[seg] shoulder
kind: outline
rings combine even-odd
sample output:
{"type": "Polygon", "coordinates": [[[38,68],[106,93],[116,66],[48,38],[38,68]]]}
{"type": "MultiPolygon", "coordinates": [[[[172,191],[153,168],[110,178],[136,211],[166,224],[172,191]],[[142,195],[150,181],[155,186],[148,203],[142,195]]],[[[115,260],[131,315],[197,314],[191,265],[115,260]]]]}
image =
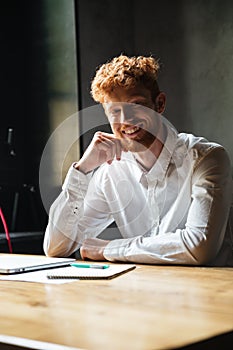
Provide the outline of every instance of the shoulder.
{"type": "Polygon", "coordinates": [[[187,133],[181,133],[179,134],[178,135],[178,140],[182,141],[186,146],[189,149],[196,149],[199,153],[204,155],[206,153],[213,148],[223,148],[220,144],[213,142],[208,141],[206,138],[187,133]]]}
{"type": "Polygon", "coordinates": [[[211,142],[206,139],[207,138],[195,136],[191,134],[183,133],[178,134],[178,139],[182,141],[185,145],[188,152],[191,155],[194,162],[194,170],[202,169],[208,169],[217,172],[224,173],[231,173],[231,162],[228,153],[225,148],[221,145],[215,142],[211,142]]]}
{"type": "Polygon", "coordinates": [[[182,133],[178,134],[178,140],[179,140],[186,145],[187,150],[192,152],[193,154],[194,159],[196,159],[200,161],[201,159],[207,156],[212,157],[218,157],[221,155],[229,160],[228,154],[225,148],[221,145],[215,142],[209,141],[205,138],[203,137],[199,137],[192,134],[185,133],[182,133]]]}

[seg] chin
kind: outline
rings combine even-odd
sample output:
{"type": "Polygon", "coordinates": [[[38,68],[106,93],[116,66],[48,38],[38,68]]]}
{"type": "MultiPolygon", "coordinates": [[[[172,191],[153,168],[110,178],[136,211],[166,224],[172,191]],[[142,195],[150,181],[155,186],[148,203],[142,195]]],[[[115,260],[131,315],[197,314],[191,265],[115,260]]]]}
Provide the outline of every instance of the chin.
{"type": "Polygon", "coordinates": [[[147,140],[143,142],[139,142],[134,140],[123,140],[121,141],[125,149],[126,149],[131,152],[136,153],[146,151],[151,146],[154,141],[150,140],[147,140]]]}

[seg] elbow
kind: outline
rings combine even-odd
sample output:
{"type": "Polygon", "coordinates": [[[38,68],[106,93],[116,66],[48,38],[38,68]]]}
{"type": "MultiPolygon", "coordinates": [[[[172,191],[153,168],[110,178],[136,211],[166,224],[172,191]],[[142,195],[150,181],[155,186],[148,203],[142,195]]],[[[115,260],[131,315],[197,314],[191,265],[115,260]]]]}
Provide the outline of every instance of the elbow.
{"type": "Polygon", "coordinates": [[[55,252],[53,247],[48,243],[46,239],[45,239],[43,243],[43,250],[46,256],[51,257],[56,257],[58,256],[55,252]]]}
{"type": "Polygon", "coordinates": [[[43,243],[43,250],[45,255],[47,256],[51,256],[50,254],[50,250],[48,240],[48,238],[45,232],[45,235],[43,243]]]}
{"type": "Polygon", "coordinates": [[[215,258],[217,254],[217,252],[211,251],[209,251],[209,249],[201,245],[192,249],[188,249],[190,254],[192,257],[192,261],[191,265],[196,266],[206,266],[210,265],[211,261],[213,261],[215,258]]]}
{"type": "Polygon", "coordinates": [[[45,243],[43,247],[44,252],[47,257],[65,257],[69,256],[69,254],[65,252],[64,252],[60,249],[57,247],[55,247],[52,245],[47,246],[45,243]]]}
{"type": "Polygon", "coordinates": [[[75,252],[78,248],[76,243],[71,240],[67,239],[64,241],[58,234],[52,237],[46,232],[43,244],[43,249],[46,256],[51,257],[68,257],[75,252]]]}
{"type": "Polygon", "coordinates": [[[57,240],[55,236],[54,235],[53,236],[48,224],[45,234],[43,244],[43,250],[45,255],[49,257],[58,257],[62,255],[60,254],[59,253],[59,249],[58,248],[60,244],[57,240]]]}
{"type": "Polygon", "coordinates": [[[194,265],[199,266],[205,266],[209,265],[211,261],[215,259],[216,254],[210,254],[208,253],[204,250],[201,254],[200,251],[193,252],[192,254],[195,262],[194,265]]]}
{"type": "Polygon", "coordinates": [[[210,262],[214,260],[217,255],[219,249],[219,245],[215,242],[216,243],[213,242],[204,235],[202,235],[198,234],[197,236],[192,233],[192,235],[186,231],[184,232],[183,233],[183,242],[190,255],[192,256],[192,265],[199,266],[206,266],[210,264],[210,262]]]}

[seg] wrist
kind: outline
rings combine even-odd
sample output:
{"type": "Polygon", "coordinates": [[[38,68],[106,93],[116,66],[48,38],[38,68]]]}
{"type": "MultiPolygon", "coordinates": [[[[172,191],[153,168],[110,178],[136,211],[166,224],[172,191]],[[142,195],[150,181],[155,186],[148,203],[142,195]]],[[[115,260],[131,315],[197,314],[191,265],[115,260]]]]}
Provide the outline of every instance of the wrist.
{"type": "Polygon", "coordinates": [[[75,169],[81,172],[86,175],[87,174],[91,172],[93,170],[86,167],[86,166],[79,162],[77,162],[73,165],[75,169]]]}

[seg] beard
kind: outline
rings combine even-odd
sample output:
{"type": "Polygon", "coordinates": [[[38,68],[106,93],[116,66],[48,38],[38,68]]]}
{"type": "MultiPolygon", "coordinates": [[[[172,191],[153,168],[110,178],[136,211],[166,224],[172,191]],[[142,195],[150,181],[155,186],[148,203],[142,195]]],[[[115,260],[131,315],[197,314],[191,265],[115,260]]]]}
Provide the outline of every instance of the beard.
{"type": "Polygon", "coordinates": [[[156,136],[144,130],[144,134],[142,138],[121,138],[121,143],[124,149],[126,150],[134,153],[146,151],[152,145],[156,139],[156,136]]]}

